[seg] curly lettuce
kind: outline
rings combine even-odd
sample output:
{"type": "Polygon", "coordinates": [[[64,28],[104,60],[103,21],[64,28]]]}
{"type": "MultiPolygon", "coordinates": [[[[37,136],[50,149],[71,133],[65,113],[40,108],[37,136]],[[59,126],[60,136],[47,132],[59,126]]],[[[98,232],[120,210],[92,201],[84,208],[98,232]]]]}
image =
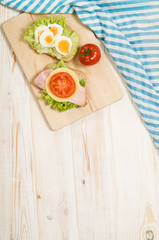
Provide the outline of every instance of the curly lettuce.
{"type": "Polygon", "coordinates": [[[51,66],[48,66],[48,68],[51,68],[53,70],[60,68],[69,68],[64,62],[63,60],[60,60],[58,63],[51,66]]]}
{"type": "Polygon", "coordinates": [[[42,96],[41,94],[41,99],[43,99],[54,109],[62,111],[62,112],[68,110],[72,108],[79,108],[80,106],[70,102],[60,102],[56,101],[49,96],[46,90],[41,90],[42,96]]]}
{"type": "Polygon", "coordinates": [[[83,87],[85,87],[86,83],[87,82],[83,79],[79,81],[80,85],[83,87]]]}
{"type": "Polygon", "coordinates": [[[53,17],[46,18],[42,18],[35,21],[35,22],[32,26],[28,26],[27,30],[24,34],[24,40],[28,41],[28,42],[32,47],[34,50],[41,54],[43,53],[48,54],[49,54],[54,57],[55,57],[60,60],[60,59],[72,57],[73,56],[77,54],[79,43],[80,38],[77,32],[69,30],[66,25],[66,20],[64,16],[62,15],[60,19],[57,17],[53,18],[53,17]],[[72,42],[72,44],[71,51],[65,56],[64,56],[58,52],[57,51],[55,47],[44,47],[39,43],[41,42],[36,43],[34,35],[35,29],[41,25],[45,25],[52,24],[55,23],[59,24],[63,27],[63,31],[62,35],[70,38],[72,42]]]}

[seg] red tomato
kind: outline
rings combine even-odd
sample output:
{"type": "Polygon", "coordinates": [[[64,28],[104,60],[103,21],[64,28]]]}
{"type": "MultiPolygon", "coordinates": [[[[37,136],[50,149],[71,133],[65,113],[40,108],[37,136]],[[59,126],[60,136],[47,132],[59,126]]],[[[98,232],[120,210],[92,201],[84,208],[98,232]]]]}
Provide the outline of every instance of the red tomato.
{"type": "Polygon", "coordinates": [[[99,47],[94,44],[88,43],[90,44],[85,44],[84,46],[80,48],[79,53],[79,59],[82,64],[87,65],[93,65],[95,64],[100,60],[101,56],[101,52],[99,48],[99,47]]]}
{"type": "Polygon", "coordinates": [[[59,72],[61,73],[57,73],[54,75],[52,77],[49,84],[51,90],[53,94],[57,96],[57,97],[64,98],[70,97],[75,91],[76,90],[76,86],[75,82],[70,74],[69,74],[65,72],[59,72]]]}

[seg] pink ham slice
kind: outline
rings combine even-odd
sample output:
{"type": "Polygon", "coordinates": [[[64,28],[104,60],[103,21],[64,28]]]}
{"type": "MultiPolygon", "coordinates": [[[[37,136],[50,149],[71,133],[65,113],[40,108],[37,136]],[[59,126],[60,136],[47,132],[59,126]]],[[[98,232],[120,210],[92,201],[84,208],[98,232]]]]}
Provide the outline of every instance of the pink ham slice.
{"type": "MultiPolygon", "coordinates": [[[[52,69],[47,69],[39,73],[35,79],[34,80],[34,84],[37,86],[42,89],[45,89],[45,82],[47,78],[47,77],[52,71],[52,69]]],[[[79,90],[75,98],[74,98],[70,101],[69,102],[73,103],[80,106],[85,106],[86,100],[86,95],[87,97],[86,90],[84,87],[80,86],[79,89],[79,90]]]]}
{"type": "Polygon", "coordinates": [[[35,79],[34,80],[34,84],[40,88],[43,89],[45,89],[45,82],[47,78],[47,77],[52,71],[52,69],[47,69],[39,73],[35,79]]]}
{"type": "Polygon", "coordinates": [[[74,97],[76,98],[74,98],[70,101],[69,102],[76,104],[80,106],[85,106],[86,101],[86,97],[87,93],[86,95],[86,89],[84,87],[80,86],[79,89],[79,90],[76,96],[74,97]]]}

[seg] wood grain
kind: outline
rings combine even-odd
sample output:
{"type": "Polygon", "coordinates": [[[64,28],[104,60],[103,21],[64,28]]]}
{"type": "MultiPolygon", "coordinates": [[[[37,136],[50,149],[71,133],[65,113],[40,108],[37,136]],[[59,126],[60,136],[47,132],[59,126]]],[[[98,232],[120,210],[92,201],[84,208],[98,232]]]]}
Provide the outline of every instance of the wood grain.
{"type": "MultiPolygon", "coordinates": [[[[39,239],[38,234],[38,225],[36,207],[36,201],[33,154],[32,149],[32,143],[30,113],[30,101],[27,86],[23,74],[19,71],[19,67],[16,61],[15,55],[9,47],[1,31],[0,36],[0,80],[0,131],[1,135],[0,140],[0,213],[0,240],[21,240],[26,239],[35,240],[39,239]]],[[[10,10],[0,6],[0,23],[12,16],[17,15],[15,11],[10,10]]]]}
{"type": "MultiPolygon", "coordinates": [[[[34,134],[33,138],[35,153],[36,173],[37,179],[36,178],[37,185],[38,203],[38,212],[40,235],[41,239],[67,239],[71,240],[78,239],[77,220],[76,206],[76,202],[74,184],[74,177],[72,153],[72,143],[71,139],[70,128],[68,128],[57,133],[53,135],[52,131],[48,132],[42,131],[40,134],[41,140],[38,141],[39,135],[34,134]]],[[[37,131],[41,129],[41,125],[34,123],[33,128],[35,127],[37,131]]]]}
{"type": "MultiPolygon", "coordinates": [[[[77,109],[75,108],[65,112],[61,112],[53,109],[44,102],[46,101],[40,99],[41,94],[39,88],[36,87],[32,82],[36,75],[45,68],[49,64],[56,60],[44,54],[38,54],[33,50],[31,48],[27,42],[23,40],[23,35],[27,28],[27,26],[32,25],[34,21],[41,17],[41,15],[32,15],[24,13],[14,18],[3,24],[3,28],[6,35],[18,59],[27,78],[44,115],[48,122],[52,130],[57,130],[65,126],[86,116],[91,113],[100,109],[120,99],[122,96],[121,90],[116,82],[113,72],[108,63],[108,60],[103,51],[101,49],[101,59],[96,65],[92,66],[86,66],[82,65],[79,61],[78,56],[70,62],[68,64],[69,67],[82,71],[86,74],[87,78],[87,100],[88,104],[86,107],[77,109]],[[18,31],[14,32],[15,27],[18,31]]],[[[68,25],[73,29],[77,30],[80,36],[80,46],[88,42],[92,42],[98,45],[100,44],[99,40],[95,37],[92,31],[82,24],[79,20],[76,15],[69,14],[65,14],[66,20],[68,25]]],[[[58,16],[60,19],[60,15],[54,13],[53,17],[58,16]]],[[[43,15],[43,17],[50,17],[50,15],[43,15]]]]}
{"type": "MultiPolygon", "coordinates": [[[[159,155],[130,97],[124,81],[110,62],[110,65],[124,94],[123,99],[79,121],[58,131],[54,132],[49,129],[30,91],[14,55],[1,32],[0,37],[0,131],[0,233],[0,240],[108,240],[159,240],[159,155]]],[[[0,5],[1,23],[16,15],[18,13],[0,5]]]]}

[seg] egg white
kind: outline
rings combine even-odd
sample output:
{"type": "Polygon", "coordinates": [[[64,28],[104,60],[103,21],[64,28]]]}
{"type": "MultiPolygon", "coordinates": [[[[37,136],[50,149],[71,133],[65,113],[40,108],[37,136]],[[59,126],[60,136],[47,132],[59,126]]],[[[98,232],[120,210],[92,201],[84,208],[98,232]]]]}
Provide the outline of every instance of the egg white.
{"type": "MultiPolygon", "coordinates": [[[[55,39],[57,39],[62,35],[63,31],[63,29],[61,25],[55,23],[53,24],[48,24],[49,29],[53,27],[57,29],[57,34],[56,35],[54,34],[55,39]]],[[[51,31],[51,30],[50,29],[50,31],[51,31]]]]}
{"type": "Polygon", "coordinates": [[[38,43],[40,36],[43,32],[49,30],[49,29],[46,25],[42,25],[38,27],[37,27],[34,32],[35,41],[38,43]]]}
{"type": "Polygon", "coordinates": [[[40,43],[43,47],[53,47],[54,45],[54,37],[53,33],[49,30],[48,30],[46,31],[45,31],[41,34],[39,39],[40,43]],[[52,42],[48,43],[47,43],[45,39],[47,39],[45,38],[49,36],[52,37],[52,42]]]}
{"type": "Polygon", "coordinates": [[[61,54],[65,56],[70,52],[72,46],[72,42],[71,39],[65,36],[62,36],[58,38],[55,42],[55,47],[57,51],[61,54]],[[69,44],[69,48],[67,52],[63,52],[59,47],[59,44],[62,40],[66,40],[69,44]]]}

